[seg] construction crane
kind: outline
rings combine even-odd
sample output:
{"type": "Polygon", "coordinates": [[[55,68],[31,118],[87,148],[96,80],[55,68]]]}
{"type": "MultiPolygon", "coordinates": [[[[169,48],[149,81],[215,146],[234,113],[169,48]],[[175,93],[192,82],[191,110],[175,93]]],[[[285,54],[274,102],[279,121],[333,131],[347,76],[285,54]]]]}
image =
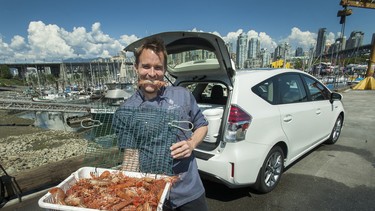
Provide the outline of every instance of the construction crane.
{"type": "MultiPolygon", "coordinates": [[[[343,24],[342,30],[341,34],[343,35],[345,27],[346,16],[350,16],[352,14],[352,10],[347,8],[350,7],[355,7],[362,8],[375,9],[375,0],[340,0],[340,4],[344,9],[338,11],[337,16],[340,17],[340,24],[343,24]]],[[[373,38],[372,43],[371,51],[366,74],[366,78],[356,85],[353,89],[358,89],[375,90],[375,80],[373,76],[374,75],[375,65],[375,38],[374,40],[373,38]]]]}
{"type": "Polygon", "coordinates": [[[373,0],[341,0],[340,5],[345,6],[343,7],[348,6],[353,7],[368,8],[375,9],[375,1],[373,0]]]}

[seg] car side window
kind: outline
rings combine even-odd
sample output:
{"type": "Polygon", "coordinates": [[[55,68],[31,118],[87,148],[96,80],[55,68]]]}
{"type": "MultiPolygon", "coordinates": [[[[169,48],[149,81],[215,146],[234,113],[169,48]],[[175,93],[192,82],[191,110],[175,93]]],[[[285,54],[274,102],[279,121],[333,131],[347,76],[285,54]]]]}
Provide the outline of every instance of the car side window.
{"type": "Polygon", "coordinates": [[[306,83],[306,85],[310,94],[311,100],[314,101],[325,100],[329,99],[330,91],[326,88],[318,81],[314,79],[307,76],[303,76],[304,79],[306,83]]]}
{"type": "Polygon", "coordinates": [[[272,104],[275,104],[274,97],[274,84],[272,80],[266,80],[253,87],[252,90],[254,93],[266,101],[272,104]]]}
{"type": "Polygon", "coordinates": [[[302,80],[298,74],[282,74],[278,76],[276,76],[278,85],[278,93],[279,103],[282,104],[294,103],[303,102],[307,101],[307,94],[304,87],[302,80]]]}

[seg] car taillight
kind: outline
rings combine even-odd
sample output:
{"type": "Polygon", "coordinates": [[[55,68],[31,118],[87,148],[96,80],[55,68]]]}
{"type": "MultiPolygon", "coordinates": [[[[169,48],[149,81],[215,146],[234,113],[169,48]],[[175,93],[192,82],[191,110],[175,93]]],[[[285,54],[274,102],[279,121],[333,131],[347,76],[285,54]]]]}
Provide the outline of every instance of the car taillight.
{"type": "Polygon", "coordinates": [[[227,125],[226,123],[226,128],[225,132],[224,141],[229,142],[233,142],[240,141],[245,139],[246,132],[251,122],[252,117],[237,105],[231,105],[227,125]]]}

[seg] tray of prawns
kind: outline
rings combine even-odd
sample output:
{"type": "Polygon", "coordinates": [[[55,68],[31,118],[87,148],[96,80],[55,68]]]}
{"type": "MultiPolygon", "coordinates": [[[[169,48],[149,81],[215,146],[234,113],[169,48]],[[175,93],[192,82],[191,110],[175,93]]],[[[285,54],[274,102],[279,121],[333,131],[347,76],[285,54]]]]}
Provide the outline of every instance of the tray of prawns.
{"type": "Polygon", "coordinates": [[[82,167],[73,173],[58,185],[52,188],[42,197],[38,201],[39,206],[48,210],[68,210],[75,211],[110,210],[162,210],[163,204],[165,200],[168,196],[171,185],[177,180],[175,176],[169,176],[116,170],[92,167],[82,167]]]}

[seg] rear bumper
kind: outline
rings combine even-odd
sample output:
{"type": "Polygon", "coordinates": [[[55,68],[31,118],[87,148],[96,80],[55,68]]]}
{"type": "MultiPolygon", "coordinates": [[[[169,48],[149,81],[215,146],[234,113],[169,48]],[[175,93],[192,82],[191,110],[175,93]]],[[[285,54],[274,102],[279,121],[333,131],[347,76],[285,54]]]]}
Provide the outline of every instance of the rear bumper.
{"type": "Polygon", "coordinates": [[[202,178],[205,179],[217,182],[222,183],[231,188],[250,186],[255,183],[258,175],[258,173],[269,150],[267,145],[256,144],[244,142],[239,142],[235,143],[228,143],[220,152],[213,154],[208,152],[196,150],[194,153],[197,159],[198,168],[202,178]]]}
{"type": "Polygon", "coordinates": [[[199,170],[199,172],[201,179],[210,181],[218,183],[223,184],[229,188],[238,188],[247,187],[252,185],[255,183],[241,184],[235,184],[231,183],[226,180],[215,175],[211,174],[210,173],[199,170]]]}

